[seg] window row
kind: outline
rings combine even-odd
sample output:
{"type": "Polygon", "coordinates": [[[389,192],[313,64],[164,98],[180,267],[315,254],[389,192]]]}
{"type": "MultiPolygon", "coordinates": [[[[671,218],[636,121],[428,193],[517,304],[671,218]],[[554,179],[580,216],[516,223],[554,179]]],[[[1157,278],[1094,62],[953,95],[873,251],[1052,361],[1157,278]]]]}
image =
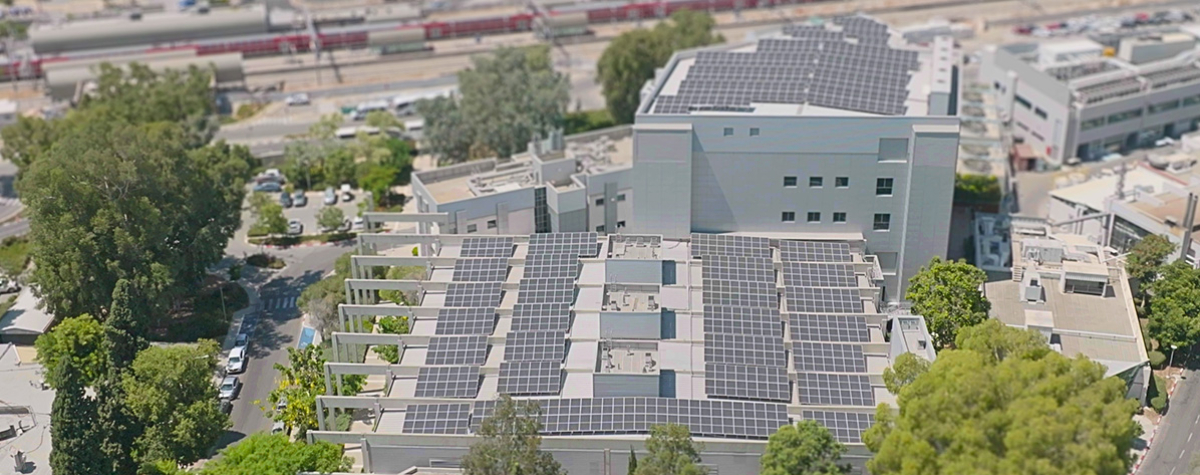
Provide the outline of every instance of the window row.
{"type": "MultiPolygon", "coordinates": [[[[894,182],[894,178],[877,178],[876,187],[876,195],[881,196],[889,196],[893,194],[894,182]]],[[[798,177],[794,176],[785,176],[783,179],[783,186],[789,188],[794,188],[798,186],[798,177]]],[[[824,183],[823,177],[815,176],[809,178],[809,188],[822,188],[824,183]]],[[[848,188],[850,183],[849,177],[835,177],[835,188],[848,188]]]]}
{"type": "MultiPolygon", "coordinates": [[[[735,131],[733,127],[725,127],[723,130],[723,136],[733,136],[735,131]]],[[[751,127],[753,128],[749,128],[749,136],[760,136],[760,129],[756,127],[751,127]]]]}
{"type": "MultiPolygon", "coordinates": [[[[626,195],[622,193],[623,194],[617,194],[614,201],[621,202],[626,201],[626,195]]],[[[605,198],[597,198],[595,201],[595,206],[605,206],[605,198]]]]}
{"type": "MultiPolygon", "coordinates": [[[[885,231],[890,230],[890,214],[884,213],[875,213],[873,219],[873,230],[878,231],[885,231]]],[[[811,211],[806,213],[806,223],[818,223],[822,222],[822,212],[811,211]]],[[[796,223],[796,212],[792,211],[783,211],[781,215],[781,221],[785,223],[796,223]]],[[[832,223],[847,223],[847,212],[832,212],[832,223]]]]}
{"type": "MultiPolygon", "coordinates": [[[[1081,130],[1088,130],[1133,119],[1139,118],[1143,116],[1143,109],[1139,108],[1092,119],[1081,122],[1081,130]]],[[[1147,114],[1155,114],[1167,112],[1175,110],[1181,107],[1190,107],[1200,104],[1200,96],[1190,96],[1179,100],[1174,100],[1157,103],[1149,105],[1146,109],[1147,114]]]]}

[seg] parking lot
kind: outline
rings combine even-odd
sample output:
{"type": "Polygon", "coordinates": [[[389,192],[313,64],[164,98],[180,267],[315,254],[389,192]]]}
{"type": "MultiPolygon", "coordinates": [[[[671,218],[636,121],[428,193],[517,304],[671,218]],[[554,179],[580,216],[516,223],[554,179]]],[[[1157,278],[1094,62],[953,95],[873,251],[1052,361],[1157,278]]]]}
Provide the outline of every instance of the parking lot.
{"type": "MultiPolygon", "coordinates": [[[[328,206],[324,203],[325,195],[323,191],[309,191],[305,193],[308,202],[302,206],[285,207],[284,216],[289,221],[298,219],[303,226],[303,235],[320,234],[317,218],[319,212],[328,206]]],[[[338,201],[335,206],[341,209],[347,219],[353,220],[358,215],[358,204],[362,199],[363,194],[360,189],[352,191],[353,199],[349,201],[344,201],[338,192],[338,201]]],[[[279,199],[279,193],[270,193],[275,199],[279,199]]]]}

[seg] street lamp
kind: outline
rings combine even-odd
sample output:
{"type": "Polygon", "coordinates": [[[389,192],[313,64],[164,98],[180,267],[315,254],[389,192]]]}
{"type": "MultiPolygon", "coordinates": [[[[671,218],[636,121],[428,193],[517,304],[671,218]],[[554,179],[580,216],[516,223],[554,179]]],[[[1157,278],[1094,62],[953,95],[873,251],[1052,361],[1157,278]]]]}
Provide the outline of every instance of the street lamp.
{"type": "Polygon", "coordinates": [[[1174,353],[1177,348],[1177,345],[1171,345],[1171,353],[1169,361],[1168,367],[1173,366],[1173,357],[1174,353]]]}

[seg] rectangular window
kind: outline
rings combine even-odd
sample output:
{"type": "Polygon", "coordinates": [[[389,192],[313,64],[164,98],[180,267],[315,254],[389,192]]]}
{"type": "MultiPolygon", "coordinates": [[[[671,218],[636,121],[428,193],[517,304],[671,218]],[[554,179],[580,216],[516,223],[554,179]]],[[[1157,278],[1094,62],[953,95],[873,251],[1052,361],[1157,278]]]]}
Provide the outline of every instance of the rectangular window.
{"type": "Polygon", "coordinates": [[[789,211],[783,211],[781,221],[787,223],[791,223],[795,222],[795,212],[789,211]]]}
{"type": "Polygon", "coordinates": [[[1175,100],[1173,101],[1169,101],[1153,104],[1149,108],[1149,113],[1154,114],[1168,111],[1178,109],[1180,106],[1180,100],[1175,100]]]}
{"type": "Polygon", "coordinates": [[[1083,121],[1081,124],[1081,130],[1088,130],[1104,126],[1106,123],[1104,116],[1099,118],[1083,121]]]}
{"type": "Polygon", "coordinates": [[[760,129],[758,128],[750,128],[749,133],[750,136],[759,136],[760,134],[760,129]]]}
{"type": "Polygon", "coordinates": [[[833,223],[846,223],[846,212],[833,212],[833,223]]]}
{"type": "Polygon", "coordinates": [[[732,136],[735,130],[731,127],[725,127],[723,131],[723,135],[726,136],[732,136]]]}
{"type": "Polygon", "coordinates": [[[874,215],[873,226],[874,231],[886,231],[890,230],[890,214],[878,213],[874,215]]]}
{"type": "Polygon", "coordinates": [[[848,188],[849,184],[849,177],[835,177],[835,186],[838,188],[848,188]]]}
{"type": "Polygon", "coordinates": [[[595,201],[595,205],[598,206],[603,206],[605,205],[605,201],[604,198],[597,198],[595,201]]]}
{"type": "Polygon", "coordinates": [[[807,222],[812,223],[819,223],[821,219],[821,212],[807,212],[807,222]]]}
{"type": "Polygon", "coordinates": [[[618,194],[616,197],[616,201],[621,202],[625,201],[626,199],[626,195],[624,194],[618,194]]]}
{"type": "Polygon", "coordinates": [[[1200,104],[1200,95],[1195,96],[1187,97],[1182,100],[1182,102],[1184,107],[1192,106],[1195,105],[1200,104]]]}
{"type": "Polygon", "coordinates": [[[909,142],[907,138],[880,138],[878,146],[879,150],[879,161],[905,161],[909,156],[909,142]]]}
{"type": "Polygon", "coordinates": [[[823,186],[823,177],[810,177],[809,186],[813,188],[819,188],[823,186]]]}
{"type": "Polygon", "coordinates": [[[1043,119],[1047,119],[1048,116],[1046,112],[1040,108],[1035,108],[1035,115],[1043,119]]]}
{"type": "Polygon", "coordinates": [[[1015,101],[1023,106],[1028,109],[1032,109],[1033,107],[1031,103],[1026,99],[1018,95],[1014,95],[1015,101]]]}
{"type": "Polygon", "coordinates": [[[797,186],[798,181],[797,177],[793,176],[784,176],[784,186],[793,188],[797,186]]]}
{"type": "Polygon", "coordinates": [[[604,225],[599,225],[601,226],[596,226],[595,231],[598,232],[605,232],[604,229],[605,228],[604,225]]]}
{"type": "Polygon", "coordinates": [[[488,229],[493,229],[497,227],[497,220],[488,220],[486,224],[488,229]]]}
{"type": "Polygon", "coordinates": [[[1111,124],[1125,121],[1141,117],[1142,113],[1142,109],[1137,109],[1109,115],[1106,123],[1111,124]]]}
{"type": "Polygon", "coordinates": [[[626,226],[626,221],[618,221],[616,225],[618,229],[625,228],[626,226]]]}
{"type": "Polygon", "coordinates": [[[469,224],[467,227],[467,233],[475,233],[477,230],[477,225],[475,224],[469,224]]]}
{"type": "Polygon", "coordinates": [[[876,188],[876,196],[891,196],[893,193],[894,178],[878,178],[876,188]]]}

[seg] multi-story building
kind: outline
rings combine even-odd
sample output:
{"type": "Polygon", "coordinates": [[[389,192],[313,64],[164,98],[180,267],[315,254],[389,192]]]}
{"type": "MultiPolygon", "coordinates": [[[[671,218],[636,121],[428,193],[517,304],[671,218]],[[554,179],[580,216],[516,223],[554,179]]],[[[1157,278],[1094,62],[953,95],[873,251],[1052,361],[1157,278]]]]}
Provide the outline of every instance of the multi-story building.
{"type": "Polygon", "coordinates": [[[904,351],[935,359],[930,337],[920,315],[885,311],[881,288],[883,273],[858,244],[705,234],[670,240],[658,235],[600,234],[594,232],[488,236],[401,234],[362,234],[352,264],[353,276],[371,276],[370,267],[421,266],[420,280],[346,279],[349,304],[338,307],[346,332],[332,333],[333,362],[326,364],[326,383],[334,394],[317,397],[319,425],[308,437],[347,445],[366,473],[404,473],[412,467],[456,468],[473,443],[479,426],[502,394],[538,403],[541,409],[541,447],[572,474],[625,475],[630,452],[645,457],[645,438],[653,424],[682,423],[704,447],[702,462],[712,473],[757,474],[768,437],[784,425],[811,419],[824,424],[849,450],[842,460],[861,468],[869,453],[861,441],[879,403],[896,403],[882,381],[883,370],[904,351]],[[371,320],[383,316],[406,317],[410,331],[404,335],[373,333],[371,320]],[[346,431],[334,431],[329,409],[359,409],[358,420],[346,431]],[[350,374],[367,375],[363,394],[341,395],[341,379],[350,374]],[[379,289],[406,293],[405,305],[374,300],[379,289]],[[396,345],[395,362],[381,361],[368,348],[396,345]],[[412,257],[408,247],[420,244],[427,252],[412,257]]]}
{"type": "Polygon", "coordinates": [[[637,198],[631,231],[679,238],[693,232],[732,233],[765,237],[864,242],[866,251],[878,257],[885,276],[886,300],[902,298],[904,283],[934,256],[943,256],[947,250],[959,134],[956,52],[951,38],[937,38],[930,47],[911,47],[884,25],[864,16],[839,18],[821,26],[786,26],[783,36],[710,49],[677,53],[662,70],[641,104],[633,130],[633,195],[637,198]]]}
{"type": "Polygon", "coordinates": [[[1118,35],[1047,43],[1025,43],[984,48],[980,70],[981,81],[992,85],[1002,98],[999,104],[1012,124],[1014,137],[1022,139],[1045,157],[1046,168],[1056,168],[1072,157],[1088,160],[1153,144],[1162,137],[1174,137],[1197,128],[1200,123],[1200,69],[1197,65],[1197,29],[1184,28],[1149,34],[1118,35]]]}

